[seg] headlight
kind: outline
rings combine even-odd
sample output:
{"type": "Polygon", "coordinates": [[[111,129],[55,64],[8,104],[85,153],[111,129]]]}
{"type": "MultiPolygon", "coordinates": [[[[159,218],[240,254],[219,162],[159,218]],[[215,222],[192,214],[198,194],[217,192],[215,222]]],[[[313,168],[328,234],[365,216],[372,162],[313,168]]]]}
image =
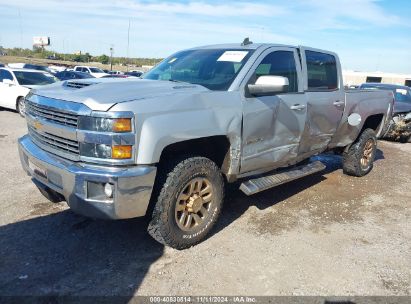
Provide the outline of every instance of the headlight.
{"type": "Polygon", "coordinates": [[[82,143],[80,145],[80,154],[87,157],[107,159],[128,159],[132,158],[132,145],[115,145],[111,146],[102,144],[82,143]]]}
{"type": "Polygon", "coordinates": [[[113,132],[117,133],[132,132],[132,118],[115,118],[93,117],[83,117],[79,122],[79,129],[95,131],[100,132],[113,132]]]}
{"type": "Polygon", "coordinates": [[[85,143],[81,143],[80,146],[80,155],[88,157],[97,158],[110,159],[111,157],[111,146],[102,144],[85,143]]]}

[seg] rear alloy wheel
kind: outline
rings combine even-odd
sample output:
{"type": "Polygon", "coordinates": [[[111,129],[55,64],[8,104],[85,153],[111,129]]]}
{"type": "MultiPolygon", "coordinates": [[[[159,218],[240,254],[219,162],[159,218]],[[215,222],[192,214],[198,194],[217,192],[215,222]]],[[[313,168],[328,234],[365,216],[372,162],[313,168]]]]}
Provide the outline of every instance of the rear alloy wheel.
{"type": "Polygon", "coordinates": [[[362,132],[358,138],[343,154],[343,172],[346,174],[359,177],[363,176],[367,174],[372,170],[375,157],[377,149],[377,141],[375,131],[371,129],[367,129],[362,132]]]}
{"type": "Polygon", "coordinates": [[[25,101],[24,97],[19,97],[17,101],[17,104],[16,109],[20,115],[20,116],[24,118],[25,116],[25,101]]]}
{"type": "Polygon", "coordinates": [[[370,166],[372,161],[373,161],[374,151],[374,142],[371,138],[366,141],[363,151],[363,154],[360,160],[361,165],[363,169],[363,170],[367,170],[370,166]]]}

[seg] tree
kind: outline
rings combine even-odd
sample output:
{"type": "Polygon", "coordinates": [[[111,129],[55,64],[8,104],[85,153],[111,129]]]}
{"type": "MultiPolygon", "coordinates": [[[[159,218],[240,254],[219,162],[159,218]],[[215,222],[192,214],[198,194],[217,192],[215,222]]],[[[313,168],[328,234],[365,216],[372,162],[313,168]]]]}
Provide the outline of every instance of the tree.
{"type": "Polygon", "coordinates": [[[90,59],[93,57],[88,53],[89,52],[85,53],[84,58],[85,56],[85,61],[88,62],[90,62],[90,59]]]}
{"type": "Polygon", "coordinates": [[[103,64],[108,64],[110,59],[107,55],[104,54],[98,57],[98,61],[103,64]]]}
{"type": "Polygon", "coordinates": [[[86,62],[87,60],[87,59],[84,55],[76,54],[75,54],[73,58],[73,61],[78,62],[86,62]]]}

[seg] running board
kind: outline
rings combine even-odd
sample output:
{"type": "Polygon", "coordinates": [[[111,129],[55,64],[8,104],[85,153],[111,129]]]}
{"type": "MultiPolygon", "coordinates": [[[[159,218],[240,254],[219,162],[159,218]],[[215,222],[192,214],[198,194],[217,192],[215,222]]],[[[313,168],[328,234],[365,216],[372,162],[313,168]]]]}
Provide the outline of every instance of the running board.
{"type": "Polygon", "coordinates": [[[316,173],[325,169],[326,167],[321,161],[316,161],[302,166],[292,168],[287,171],[271,175],[253,179],[246,181],[241,184],[240,189],[247,195],[251,195],[277,186],[297,179],[303,177],[316,173]]]}

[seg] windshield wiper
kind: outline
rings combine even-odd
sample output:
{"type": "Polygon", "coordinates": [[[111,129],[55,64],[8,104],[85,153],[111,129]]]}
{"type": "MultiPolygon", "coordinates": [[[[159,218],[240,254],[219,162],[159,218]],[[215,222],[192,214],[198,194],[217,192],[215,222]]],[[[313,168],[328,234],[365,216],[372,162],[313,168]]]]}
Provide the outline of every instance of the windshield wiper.
{"type": "Polygon", "coordinates": [[[188,83],[180,80],[172,79],[167,80],[171,82],[182,83],[188,83]]]}

